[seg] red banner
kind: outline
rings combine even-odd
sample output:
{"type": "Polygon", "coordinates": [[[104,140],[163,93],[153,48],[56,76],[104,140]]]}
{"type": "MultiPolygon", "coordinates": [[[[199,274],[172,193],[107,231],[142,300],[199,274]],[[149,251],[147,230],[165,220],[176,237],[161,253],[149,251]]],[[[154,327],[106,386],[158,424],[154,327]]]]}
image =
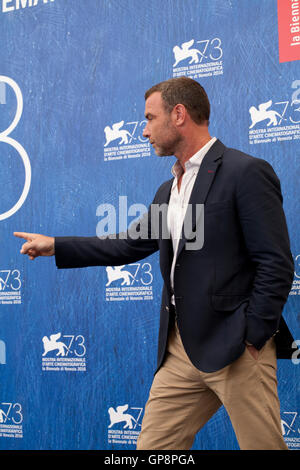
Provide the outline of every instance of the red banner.
{"type": "Polygon", "coordinates": [[[278,4],[278,23],[279,45],[279,62],[284,62],[300,60],[300,0],[277,0],[278,4]]]}

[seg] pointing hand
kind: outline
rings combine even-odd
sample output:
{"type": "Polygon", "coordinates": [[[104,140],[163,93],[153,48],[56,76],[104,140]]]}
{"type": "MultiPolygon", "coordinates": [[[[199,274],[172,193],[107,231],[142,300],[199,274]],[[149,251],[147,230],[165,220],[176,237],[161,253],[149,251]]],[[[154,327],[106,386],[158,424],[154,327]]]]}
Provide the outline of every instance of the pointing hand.
{"type": "Polygon", "coordinates": [[[55,251],[54,248],[54,237],[51,237],[39,234],[34,233],[18,232],[14,232],[14,236],[25,239],[26,241],[21,248],[20,253],[28,255],[31,260],[33,260],[39,256],[53,256],[55,251]]]}

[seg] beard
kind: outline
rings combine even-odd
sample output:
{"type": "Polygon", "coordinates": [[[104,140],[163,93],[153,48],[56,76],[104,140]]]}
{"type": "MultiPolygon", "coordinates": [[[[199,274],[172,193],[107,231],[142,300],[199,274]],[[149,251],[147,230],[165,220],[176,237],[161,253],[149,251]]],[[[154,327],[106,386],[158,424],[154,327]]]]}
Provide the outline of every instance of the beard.
{"type": "Polygon", "coordinates": [[[162,143],[156,143],[154,148],[156,155],[161,157],[166,156],[170,156],[175,155],[177,149],[182,140],[182,137],[169,121],[165,129],[165,133],[161,132],[166,136],[164,139],[161,139],[162,143]]]}
{"type": "Polygon", "coordinates": [[[173,148],[171,147],[167,147],[163,146],[165,147],[158,147],[154,149],[157,156],[161,157],[168,156],[173,156],[174,154],[173,148]]]}

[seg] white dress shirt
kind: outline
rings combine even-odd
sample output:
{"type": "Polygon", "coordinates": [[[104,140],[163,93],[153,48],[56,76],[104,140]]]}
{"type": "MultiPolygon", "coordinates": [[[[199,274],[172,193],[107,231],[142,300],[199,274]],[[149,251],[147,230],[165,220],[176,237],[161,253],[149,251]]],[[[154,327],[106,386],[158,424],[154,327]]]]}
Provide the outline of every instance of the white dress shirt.
{"type": "MultiPolygon", "coordinates": [[[[174,287],[174,271],[177,255],[178,246],[181,234],[183,222],[192,191],[200,166],[205,155],[209,149],[217,139],[214,137],[186,162],[185,163],[185,171],[182,167],[178,159],[173,166],[171,171],[174,177],[169,203],[167,217],[168,229],[172,239],[173,249],[174,254],[173,259],[170,276],[171,285],[172,291],[174,287]],[[178,180],[183,173],[181,182],[180,191],[178,191],[178,180]]],[[[174,306],[175,304],[174,295],[172,295],[171,301],[174,306]]]]}

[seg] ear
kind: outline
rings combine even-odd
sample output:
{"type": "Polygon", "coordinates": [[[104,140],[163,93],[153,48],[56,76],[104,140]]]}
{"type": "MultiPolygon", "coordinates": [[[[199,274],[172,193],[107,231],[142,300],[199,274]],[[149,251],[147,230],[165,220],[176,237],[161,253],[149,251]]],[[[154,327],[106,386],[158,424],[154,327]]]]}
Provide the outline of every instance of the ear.
{"type": "Polygon", "coordinates": [[[187,114],[187,111],[184,105],[180,104],[176,104],[172,111],[173,117],[173,121],[176,126],[181,126],[185,122],[187,114]]]}

